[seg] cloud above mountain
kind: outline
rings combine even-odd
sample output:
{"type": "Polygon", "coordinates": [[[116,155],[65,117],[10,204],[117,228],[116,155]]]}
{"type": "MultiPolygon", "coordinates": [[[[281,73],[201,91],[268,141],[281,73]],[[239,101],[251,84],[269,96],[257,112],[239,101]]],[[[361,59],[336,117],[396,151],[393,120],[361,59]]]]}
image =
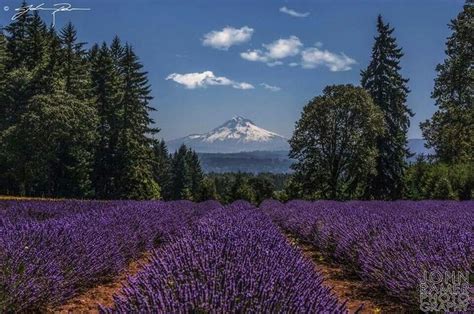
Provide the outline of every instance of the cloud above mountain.
{"type": "Polygon", "coordinates": [[[182,74],[177,73],[173,73],[167,76],[165,80],[171,80],[183,86],[188,89],[204,88],[210,86],[230,86],[236,89],[246,90],[255,88],[252,84],[245,82],[238,82],[222,76],[217,76],[211,71],[205,71],[200,73],[198,72],[182,74]]]}
{"type": "Polygon", "coordinates": [[[302,18],[309,16],[311,14],[308,12],[298,12],[292,9],[288,8],[285,5],[278,10],[282,13],[289,15],[293,17],[302,18]]]}
{"type": "Polygon", "coordinates": [[[246,42],[250,40],[253,34],[254,29],[247,26],[244,26],[240,28],[236,28],[228,26],[221,29],[223,30],[217,31],[215,30],[205,34],[202,40],[203,45],[222,50],[228,50],[231,46],[241,44],[246,42]]]}

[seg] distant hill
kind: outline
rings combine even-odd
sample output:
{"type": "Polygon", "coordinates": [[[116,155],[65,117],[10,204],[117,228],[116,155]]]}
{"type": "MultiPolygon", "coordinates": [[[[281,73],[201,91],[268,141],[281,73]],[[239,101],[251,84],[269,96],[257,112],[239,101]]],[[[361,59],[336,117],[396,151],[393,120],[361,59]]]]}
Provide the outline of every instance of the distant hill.
{"type": "MultiPolygon", "coordinates": [[[[294,162],[288,157],[288,150],[283,151],[261,151],[230,153],[198,153],[203,170],[208,173],[211,172],[221,173],[226,172],[242,172],[259,173],[263,172],[278,173],[291,173],[290,165],[294,162]]],[[[416,154],[408,160],[412,162],[416,160],[416,156],[422,154],[428,155],[433,153],[433,151],[425,148],[424,145],[425,141],[422,139],[411,139],[407,142],[411,152],[416,154]]]]}
{"type": "Polygon", "coordinates": [[[237,116],[219,126],[208,133],[200,134],[194,134],[181,138],[173,140],[167,142],[168,150],[172,152],[178,149],[183,144],[200,153],[232,153],[257,151],[289,151],[288,139],[276,133],[264,129],[257,126],[250,120],[243,117],[237,116]]]}
{"type": "Polygon", "coordinates": [[[415,154],[413,157],[409,158],[409,162],[415,161],[417,156],[420,155],[430,155],[434,154],[434,150],[433,149],[429,149],[424,146],[425,144],[425,140],[423,139],[409,139],[408,142],[408,146],[410,150],[411,153],[415,154]]]}
{"type": "Polygon", "coordinates": [[[252,152],[228,153],[198,153],[203,170],[208,173],[211,172],[221,173],[226,172],[240,172],[259,173],[263,172],[278,173],[289,173],[292,160],[288,158],[288,151],[256,151],[252,152]]]}

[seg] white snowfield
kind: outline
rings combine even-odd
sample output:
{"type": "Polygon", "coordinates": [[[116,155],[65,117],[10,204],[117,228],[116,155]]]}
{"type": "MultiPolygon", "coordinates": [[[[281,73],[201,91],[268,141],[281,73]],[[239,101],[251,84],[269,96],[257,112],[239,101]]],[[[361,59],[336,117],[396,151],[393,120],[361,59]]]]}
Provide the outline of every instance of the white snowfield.
{"type": "Polygon", "coordinates": [[[236,152],[262,150],[284,150],[288,149],[287,139],[279,134],[266,130],[257,126],[250,120],[240,116],[235,117],[209,132],[202,134],[193,134],[186,137],[168,142],[171,151],[175,149],[183,143],[199,152],[236,152]]]}
{"type": "Polygon", "coordinates": [[[283,138],[283,137],[273,132],[264,129],[259,127],[254,124],[249,120],[239,116],[233,118],[221,126],[208,133],[202,134],[192,138],[200,138],[204,141],[211,143],[218,141],[224,141],[228,139],[237,139],[242,142],[262,141],[266,142],[271,140],[277,137],[283,138]]]}

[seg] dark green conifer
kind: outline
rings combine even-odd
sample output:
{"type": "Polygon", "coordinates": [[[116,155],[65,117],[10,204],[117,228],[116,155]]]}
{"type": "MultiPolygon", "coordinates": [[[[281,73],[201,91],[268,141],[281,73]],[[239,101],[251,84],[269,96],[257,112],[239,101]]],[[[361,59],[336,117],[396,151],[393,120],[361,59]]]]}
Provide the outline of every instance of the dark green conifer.
{"type": "Polygon", "coordinates": [[[409,126],[409,119],[413,115],[406,102],[409,91],[407,85],[408,79],[402,78],[400,60],[403,55],[402,49],[398,47],[396,40],[393,34],[394,29],[384,22],[379,14],[377,21],[377,34],[372,51],[372,59],[367,69],[361,72],[361,84],[370,94],[376,106],[380,108],[383,114],[385,126],[385,132],[376,139],[377,143],[378,155],[376,159],[376,174],[370,178],[366,191],[366,198],[396,199],[401,198],[404,190],[404,177],[407,164],[407,159],[410,155],[407,145],[407,133],[409,126]]]}
{"type": "Polygon", "coordinates": [[[472,163],[474,159],[474,97],[473,93],[474,79],[474,7],[471,2],[467,1],[462,12],[451,22],[449,26],[453,32],[446,42],[446,58],[443,63],[438,65],[436,69],[438,73],[432,95],[436,102],[438,109],[430,119],[420,124],[424,136],[427,141],[427,146],[434,148],[437,157],[440,161],[450,163],[467,162],[472,163]]]}

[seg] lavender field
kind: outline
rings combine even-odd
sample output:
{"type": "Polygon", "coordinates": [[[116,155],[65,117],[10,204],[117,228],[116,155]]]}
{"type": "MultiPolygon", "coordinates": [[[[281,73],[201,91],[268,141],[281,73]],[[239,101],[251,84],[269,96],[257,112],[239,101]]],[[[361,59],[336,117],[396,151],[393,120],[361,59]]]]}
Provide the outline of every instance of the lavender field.
{"type": "Polygon", "coordinates": [[[285,204],[269,200],[256,207],[240,200],[226,207],[216,202],[193,203],[188,201],[165,202],[155,201],[6,201],[0,201],[0,312],[47,311],[58,307],[95,286],[112,281],[133,261],[146,253],[151,256],[135,276],[131,276],[113,298],[113,305],[97,304],[96,309],[103,313],[237,312],[318,313],[346,313],[348,300],[338,297],[315,266],[317,262],[304,255],[298,243],[305,243],[321,253],[325,260],[342,266],[347,274],[373,286],[408,310],[419,308],[419,283],[424,271],[470,271],[474,260],[474,202],[422,201],[374,202],[292,201],[285,204]],[[297,245],[289,240],[290,236],[298,239],[297,245]]]}

